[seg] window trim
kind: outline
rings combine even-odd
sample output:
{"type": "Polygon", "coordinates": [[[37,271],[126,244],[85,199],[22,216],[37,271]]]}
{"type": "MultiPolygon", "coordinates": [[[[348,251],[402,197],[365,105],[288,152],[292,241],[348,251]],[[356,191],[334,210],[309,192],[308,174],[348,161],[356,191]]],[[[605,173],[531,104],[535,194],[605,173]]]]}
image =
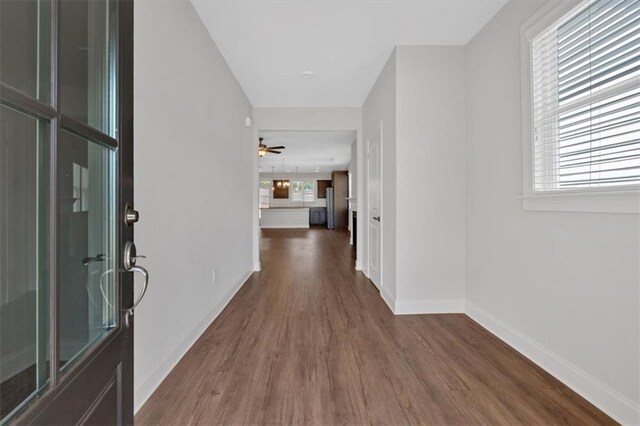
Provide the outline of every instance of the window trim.
{"type": "Polygon", "coordinates": [[[520,37],[521,71],[522,151],[523,188],[521,197],[523,210],[528,211],[555,211],[640,214],[640,185],[633,185],[617,187],[587,188],[576,190],[535,191],[533,183],[533,118],[531,104],[533,91],[531,73],[531,40],[559,19],[584,2],[586,0],[574,0],[559,2],[551,0],[543,6],[527,20],[522,24],[520,37]]]}

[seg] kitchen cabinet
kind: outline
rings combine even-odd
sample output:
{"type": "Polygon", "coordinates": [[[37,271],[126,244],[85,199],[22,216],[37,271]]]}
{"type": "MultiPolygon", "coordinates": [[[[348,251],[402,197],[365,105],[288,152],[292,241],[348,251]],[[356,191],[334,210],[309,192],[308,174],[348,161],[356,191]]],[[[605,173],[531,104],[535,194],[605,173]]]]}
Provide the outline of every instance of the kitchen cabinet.
{"type": "Polygon", "coordinates": [[[348,215],[348,204],[347,197],[349,196],[348,191],[348,171],[332,171],[332,186],[334,190],[334,213],[335,229],[347,229],[349,220],[348,215]]]}
{"type": "Polygon", "coordinates": [[[326,208],[322,207],[313,207],[309,209],[309,225],[322,225],[326,224],[326,208]]]}
{"type": "Polygon", "coordinates": [[[317,183],[317,198],[320,199],[326,199],[326,189],[332,185],[332,181],[330,180],[318,180],[317,183]]]}
{"type": "Polygon", "coordinates": [[[273,180],[273,199],[289,199],[289,187],[287,184],[290,182],[287,180],[273,180]]]}

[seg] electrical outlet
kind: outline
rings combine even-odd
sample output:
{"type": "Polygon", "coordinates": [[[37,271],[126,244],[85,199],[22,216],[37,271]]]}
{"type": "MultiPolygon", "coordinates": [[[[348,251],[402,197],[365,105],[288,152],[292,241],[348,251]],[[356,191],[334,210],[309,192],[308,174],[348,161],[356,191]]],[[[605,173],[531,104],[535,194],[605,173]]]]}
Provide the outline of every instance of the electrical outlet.
{"type": "Polygon", "coordinates": [[[216,281],[216,271],[214,268],[212,271],[212,281],[214,285],[216,281]]]}

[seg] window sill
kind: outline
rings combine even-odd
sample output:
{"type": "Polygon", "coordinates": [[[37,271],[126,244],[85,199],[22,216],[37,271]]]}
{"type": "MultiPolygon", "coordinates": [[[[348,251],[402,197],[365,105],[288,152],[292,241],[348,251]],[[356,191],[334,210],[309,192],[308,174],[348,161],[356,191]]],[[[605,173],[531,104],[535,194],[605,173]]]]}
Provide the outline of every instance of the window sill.
{"type": "Polygon", "coordinates": [[[558,192],[546,194],[532,194],[518,197],[522,199],[523,210],[528,211],[549,211],[572,212],[611,213],[636,214],[640,214],[640,190],[627,190],[625,191],[600,191],[580,192],[562,193],[558,192]]]}

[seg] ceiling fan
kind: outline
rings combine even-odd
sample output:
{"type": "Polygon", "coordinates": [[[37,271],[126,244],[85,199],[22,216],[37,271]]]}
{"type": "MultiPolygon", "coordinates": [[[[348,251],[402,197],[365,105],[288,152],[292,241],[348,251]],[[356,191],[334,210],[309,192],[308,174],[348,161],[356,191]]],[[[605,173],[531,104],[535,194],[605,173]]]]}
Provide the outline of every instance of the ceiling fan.
{"type": "Polygon", "coordinates": [[[281,154],[281,150],[287,148],[284,146],[276,146],[270,147],[264,144],[263,143],[264,138],[260,137],[259,140],[259,147],[258,152],[260,157],[264,156],[268,153],[281,154]]]}

